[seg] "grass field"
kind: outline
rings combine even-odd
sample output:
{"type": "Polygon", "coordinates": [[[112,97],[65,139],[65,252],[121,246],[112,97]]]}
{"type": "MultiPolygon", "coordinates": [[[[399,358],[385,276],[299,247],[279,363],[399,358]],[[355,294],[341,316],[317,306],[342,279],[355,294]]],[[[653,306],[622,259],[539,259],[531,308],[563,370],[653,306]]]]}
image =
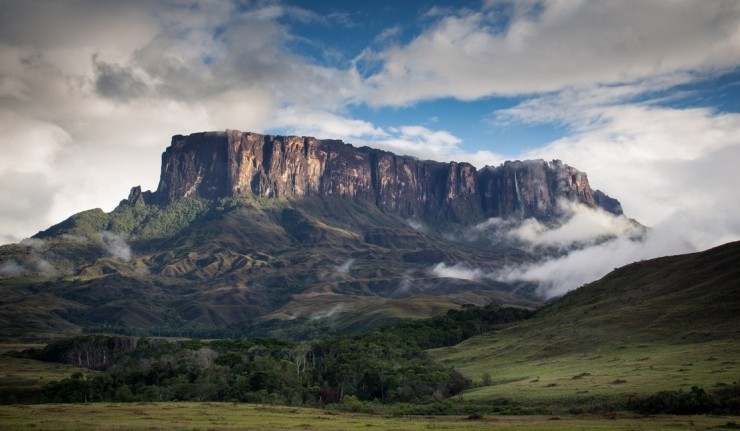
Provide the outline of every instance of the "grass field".
{"type": "Polygon", "coordinates": [[[0,406],[0,430],[32,429],[37,430],[170,430],[291,430],[295,429],[338,430],[364,430],[368,429],[389,430],[479,430],[485,429],[508,430],[669,430],[698,430],[721,429],[738,422],[740,418],[695,416],[664,416],[648,417],[626,416],[607,417],[599,416],[488,416],[473,420],[458,416],[397,417],[339,412],[316,409],[221,403],[174,403],[102,404],[0,406]]]}
{"type": "Polygon", "coordinates": [[[83,372],[86,374],[91,374],[95,371],[84,370],[68,365],[56,363],[48,363],[30,359],[17,358],[6,355],[7,352],[14,351],[21,351],[26,349],[43,347],[43,345],[37,344],[0,344],[0,390],[8,389],[19,390],[34,388],[39,388],[52,381],[58,381],[68,377],[75,372],[83,372]]]}
{"type": "Polygon", "coordinates": [[[465,392],[464,399],[482,401],[505,398],[526,404],[556,402],[562,405],[575,401],[606,396],[623,396],[629,394],[650,394],[663,390],[688,390],[695,385],[709,391],[721,385],[736,382],[740,377],[740,344],[733,341],[717,341],[687,344],[628,344],[615,347],[597,349],[584,353],[575,353],[546,357],[532,357],[503,348],[513,344],[505,335],[495,333],[469,340],[457,346],[433,351],[433,356],[443,364],[451,365],[475,382],[482,385],[483,375],[489,374],[488,384],[465,392]]]}

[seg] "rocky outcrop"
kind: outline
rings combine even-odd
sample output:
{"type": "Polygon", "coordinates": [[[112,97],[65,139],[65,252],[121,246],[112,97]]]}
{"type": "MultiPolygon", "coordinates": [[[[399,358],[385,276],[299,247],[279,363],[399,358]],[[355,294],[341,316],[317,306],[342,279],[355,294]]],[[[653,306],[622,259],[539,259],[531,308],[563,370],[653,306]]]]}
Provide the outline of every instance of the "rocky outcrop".
{"type": "Polygon", "coordinates": [[[542,219],[556,215],[558,209],[557,200],[562,198],[582,203],[590,207],[598,206],[591,189],[586,174],[557,160],[546,162],[542,160],[529,160],[525,161],[508,161],[497,167],[486,167],[480,171],[478,175],[481,193],[481,201],[484,214],[489,217],[497,216],[526,218],[533,217],[542,219]]]}
{"type": "Polygon", "coordinates": [[[612,198],[601,191],[596,189],[593,194],[594,200],[597,206],[607,211],[617,215],[623,215],[623,210],[621,204],[617,199],[612,198]]]}
{"type": "Polygon", "coordinates": [[[133,188],[128,201],[133,206],[153,202],[164,204],[183,197],[214,199],[230,196],[251,195],[263,197],[304,196],[341,196],[369,201],[381,208],[408,217],[462,221],[472,221],[487,217],[529,217],[546,218],[557,214],[557,199],[566,198],[593,207],[598,206],[615,213],[621,213],[619,202],[602,194],[593,194],[585,174],[558,161],[517,161],[478,170],[468,163],[426,161],[366,147],[357,148],[337,140],[319,140],[311,137],[273,136],[229,130],[225,132],[211,132],[175,136],[163,155],[160,183],[156,192],[141,192],[140,188],[133,188]]]}

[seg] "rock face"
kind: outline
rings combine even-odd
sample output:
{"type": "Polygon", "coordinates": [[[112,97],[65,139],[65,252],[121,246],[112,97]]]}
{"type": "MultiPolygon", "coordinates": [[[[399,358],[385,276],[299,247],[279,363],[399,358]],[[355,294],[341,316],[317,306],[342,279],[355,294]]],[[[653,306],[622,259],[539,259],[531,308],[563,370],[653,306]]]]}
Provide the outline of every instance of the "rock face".
{"type": "Polygon", "coordinates": [[[319,140],[310,137],[274,136],[229,130],[175,136],[163,155],[160,183],[156,192],[141,192],[140,188],[133,188],[127,203],[134,205],[151,202],[165,204],[184,197],[214,199],[231,196],[250,195],[266,197],[333,195],[369,201],[381,208],[408,217],[468,221],[489,217],[546,218],[557,214],[557,199],[565,198],[593,207],[599,206],[616,214],[621,214],[620,203],[600,192],[591,191],[586,174],[558,161],[517,161],[478,170],[468,163],[426,161],[366,147],[357,148],[337,140],[319,140]]]}

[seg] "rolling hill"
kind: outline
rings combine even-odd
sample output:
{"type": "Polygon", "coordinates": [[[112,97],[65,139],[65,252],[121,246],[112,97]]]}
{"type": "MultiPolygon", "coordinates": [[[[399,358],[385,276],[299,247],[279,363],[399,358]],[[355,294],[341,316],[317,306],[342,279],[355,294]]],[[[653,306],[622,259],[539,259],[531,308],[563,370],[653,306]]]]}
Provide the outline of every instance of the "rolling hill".
{"type": "Polygon", "coordinates": [[[634,263],[618,269],[601,279],[571,292],[540,310],[533,318],[487,334],[469,339],[456,346],[434,350],[432,356],[443,364],[452,365],[468,377],[481,382],[480,387],[464,393],[466,399],[482,401],[509,398],[530,402],[551,403],[557,400],[588,400],[633,394],[646,394],[661,390],[686,390],[695,385],[709,389],[736,382],[740,369],[740,242],[734,242],[699,253],[666,257],[634,263]]]}

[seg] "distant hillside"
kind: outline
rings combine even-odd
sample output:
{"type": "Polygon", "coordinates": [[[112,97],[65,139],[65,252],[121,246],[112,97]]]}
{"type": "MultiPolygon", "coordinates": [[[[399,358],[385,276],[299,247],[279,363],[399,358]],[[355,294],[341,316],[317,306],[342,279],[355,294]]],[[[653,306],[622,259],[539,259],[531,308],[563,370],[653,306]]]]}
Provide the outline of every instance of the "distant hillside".
{"type": "Polygon", "coordinates": [[[534,286],[504,284],[489,280],[465,280],[437,277],[429,271],[438,262],[465,262],[481,267],[534,259],[527,251],[504,245],[493,247],[487,242],[453,241],[443,238],[461,227],[425,225],[424,229],[413,228],[408,221],[367,202],[335,197],[314,197],[261,199],[245,197],[216,200],[183,199],[165,206],[122,206],[108,214],[96,209],[81,213],[22,244],[0,247],[0,258],[35,272],[0,278],[5,297],[0,301],[0,336],[6,339],[44,340],[86,331],[109,332],[137,335],[238,336],[245,334],[312,336],[330,329],[366,331],[395,319],[429,317],[466,303],[486,304],[491,302],[532,308],[540,304],[526,292],[534,286]],[[297,328],[285,333],[286,325],[297,328]],[[277,319],[272,325],[264,320],[277,319]]]}
{"type": "Polygon", "coordinates": [[[634,263],[618,269],[599,280],[573,291],[539,311],[534,318],[495,332],[473,338],[455,346],[434,351],[434,357],[444,364],[453,365],[469,378],[480,379],[485,375],[489,384],[468,393],[468,399],[492,399],[503,396],[536,399],[553,399],[564,396],[587,397],[631,393],[648,393],[665,389],[687,389],[693,385],[709,388],[737,381],[740,371],[740,242],[734,242],[699,253],[667,257],[634,263]]]}

